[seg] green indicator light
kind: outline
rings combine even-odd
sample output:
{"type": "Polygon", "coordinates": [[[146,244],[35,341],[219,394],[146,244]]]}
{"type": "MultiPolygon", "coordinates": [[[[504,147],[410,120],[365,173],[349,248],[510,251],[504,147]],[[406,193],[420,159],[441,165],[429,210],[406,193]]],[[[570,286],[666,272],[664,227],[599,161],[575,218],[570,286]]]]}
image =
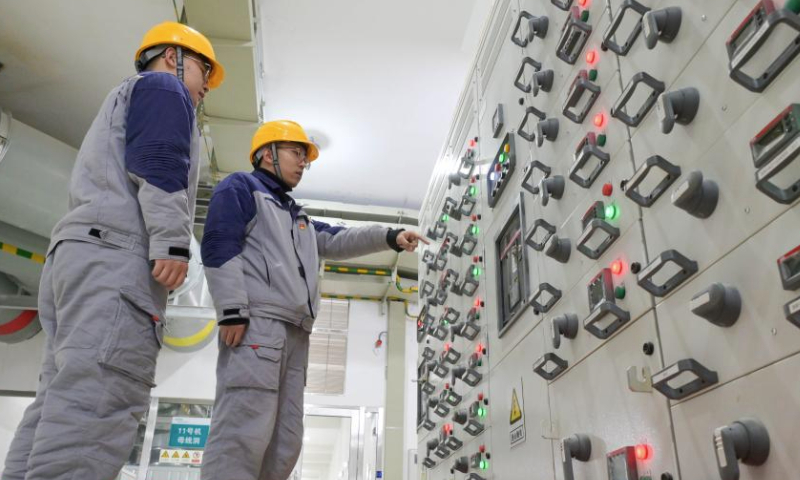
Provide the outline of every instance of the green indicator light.
{"type": "Polygon", "coordinates": [[[481,417],[485,417],[486,413],[486,412],[485,408],[481,407],[478,410],[478,416],[481,417]]]}
{"type": "Polygon", "coordinates": [[[449,219],[449,215],[445,214],[443,214],[441,218],[441,219],[443,222],[447,222],[449,219]]]}
{"type": "Polygon", "coordinates": [[[477,225],[473,225],[475,226],[472,226],[471,231],[472,235],[478,235],[479,233],[479,228],[477,225]]]}
{"type": "Polygon", "coordinates": [[[800,0],[788,0],[784,6],[784,8],[785,8],[797,14],[800,14],[800,0]]]}
{"type": "Polygon", "coordinates": [[[471,186],[469,189],[469,195],[474,197],[475,196],[477,192],[477,188],[475,186],[471,186]]]}
{"type": "Polygon", "coordinates": [[[501,153],[499,157],[499,161],[500,163],[504,163],[505,162],[507,158],[505,153],[501,153]]]}
{"type": "Polygon", "coordinates": [[[619,299],[624,299],[626,294],[626,291],[625,286],[621,285],[616,287],[614,293],[616,298],[619,299]]]}
{"type": "Polygon", "coordinates": [[[589,80],[594,81],[597,79],[598,73],[596,69],[593,69],[589,71],[588,76],[589,80]]]}
{"type": "Polygon", "coordinates": [[[605,218],[608,220],[615,220],[618,218],[619,214],[619,209],[616,204],[611,204],[605,207],[605,209],[604,214],[605,212],[605,218]]]}
{"type": "Polygon", "coordinates": [[[481,272],[481,271],[480,267],[476,266],[474,267],[472,272],[474,277],[480,276],[481,272]]]}
{"type": "Polygon", "coordinates": [[[602,147],[603,146],[605,146],[607,139],[606,135],[604,134],[602,134],[597,136],[597,144],[602,147]]]}
{"type": "Polygon", "coordinates": [[[587,22],[589,19],[589,12],[588,10],[584,10],[581,14],[581,21],[583,22],[587,22]]]}
{"type": "Polygon", "coordinates": [[[447,320],[443,320],[442,322],[444,326],[445,326],[449,325],[449,322],[447,320]]]}
{"type": "Polygon", "coordinates": [[[477,320],[480,319],[480,313],[476,313],[475,315],[475,319],[477,320]]]}

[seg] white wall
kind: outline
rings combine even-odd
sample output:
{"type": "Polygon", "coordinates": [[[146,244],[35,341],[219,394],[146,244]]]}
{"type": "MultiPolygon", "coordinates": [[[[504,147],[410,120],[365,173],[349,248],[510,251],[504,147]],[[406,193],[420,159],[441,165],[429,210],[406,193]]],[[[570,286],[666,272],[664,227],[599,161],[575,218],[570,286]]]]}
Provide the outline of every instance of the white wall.
{"type": "Polygon", "coordinates": [[[383,407],[385,402],[385,388],[386,384],[385,369],[386,365],[385,348],[374,350],[374,344],[381,332],[387,329],[387,313],[380,313],[380,304],[376,302],[358,301],[350,301],[350,314],[345,385],[345,393],[341,395],[306,395],[304,403],[316,406],[328,406],[383,407]]]}

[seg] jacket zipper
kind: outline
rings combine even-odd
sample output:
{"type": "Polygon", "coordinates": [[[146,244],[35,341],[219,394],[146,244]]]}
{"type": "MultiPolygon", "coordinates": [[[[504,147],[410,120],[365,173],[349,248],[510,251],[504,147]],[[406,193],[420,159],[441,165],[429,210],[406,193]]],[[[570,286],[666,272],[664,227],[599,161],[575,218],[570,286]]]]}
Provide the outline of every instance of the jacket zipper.
{"type": "Polygon", "coordinates": [[[307,292],[307,302],[310,314],[313,320],[315,318],[315,314],[313,310],[310,294],[310,289],[308,285],[308,281],[306,277],[307,273],[306,273],[304,268],[296,246],[294,232],[295,221],[293,218],[292,222],[291,233],[293,249],[299,264],[299,268],[305,284],[307,292]]]}

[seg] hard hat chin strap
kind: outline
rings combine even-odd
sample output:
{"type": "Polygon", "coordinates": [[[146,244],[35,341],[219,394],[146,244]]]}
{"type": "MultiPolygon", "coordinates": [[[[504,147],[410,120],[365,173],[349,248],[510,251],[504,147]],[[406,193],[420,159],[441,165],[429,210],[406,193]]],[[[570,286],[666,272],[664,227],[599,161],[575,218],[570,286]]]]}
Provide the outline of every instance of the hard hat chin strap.
{"type": "Polygon", "coordinates": [[[184,83],[184,73],[183,52],[182,47],[176,45],[177,59],[177,75],[180,81],[184,83]]]}
{"type": "Polygon", "coordinates": [[[279,162],[276,143],[271,143],[270,146],[272,153],[272,163],[276,174],[280,180],[284,181],[279,164],[279,162]]]}

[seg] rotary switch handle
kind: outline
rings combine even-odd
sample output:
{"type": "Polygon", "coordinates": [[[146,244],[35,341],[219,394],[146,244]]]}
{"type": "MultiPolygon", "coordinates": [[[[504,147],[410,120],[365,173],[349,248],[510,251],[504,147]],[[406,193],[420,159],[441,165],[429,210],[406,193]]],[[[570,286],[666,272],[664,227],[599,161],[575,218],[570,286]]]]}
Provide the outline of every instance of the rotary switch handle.
{"type": "Polygon", "coordinates": [[[454,461],[452,469],[459,472],[463,473],[467,473],[469,468],[468,457],[464,456],[458,458],[454,461]]]}
{"type": "Polygon", "coordinates": [[[672,42],[677,35],[681,25],[682,15],[682,11],[680,7],[668,7],[660,9],[647,11],[642,17],[642,22],[646,47],[651,50],[655,48],[659,40],[668,43],[672,42]]]}
{"type": "Polygon", "coordinates": [[[572,461],[573,459],[584,462],[588,461],[591,455],[591,440],[587,435],[581,434],[576,434],[561,440],[560,444],[563,473],[564,480],[574,480],[574,475],[572,461]]]}
{"type": "Polygon", "coordinates": [[[565,180],[563,176],[559,175],[555,175],[555,176],[543,178],[540,182],[539,187],[539,191],[541,198],[541,202],[542,206],[547,206],[551,197],[557,200],[561,199],[563,195],[565,184],[565,180]]]}
{"type": "Polygon", "coordinates": [[[578,333],[579,323],[577,315],[568,313],[552,318],[551,321],[552,346],[556,349],[560,348],[562,336],[569,339],[574,339],[578,333]]]}
{"type": "Polygon", "coordinates": [[[740,475],[739,468],[739,459],[746,465],[758,466],[764,464],[769,456],[770,446],[770,439],[767,429],[759,420],[750,418],[743,418],[728,425],[717,428],[714,432],[713,439],[719,473],[721,480],[738,480],[740,475]]]}
{"type": "Polygon", "coordinates": [[[688,125],[695,117],[699,108],[700,96],[699,91],[695,88],[690,87],[664,93],[658,97],[657,106],[657,110],[660,118],[662,134],[669,134],[676,123],[683,125],[688,125]]]}

